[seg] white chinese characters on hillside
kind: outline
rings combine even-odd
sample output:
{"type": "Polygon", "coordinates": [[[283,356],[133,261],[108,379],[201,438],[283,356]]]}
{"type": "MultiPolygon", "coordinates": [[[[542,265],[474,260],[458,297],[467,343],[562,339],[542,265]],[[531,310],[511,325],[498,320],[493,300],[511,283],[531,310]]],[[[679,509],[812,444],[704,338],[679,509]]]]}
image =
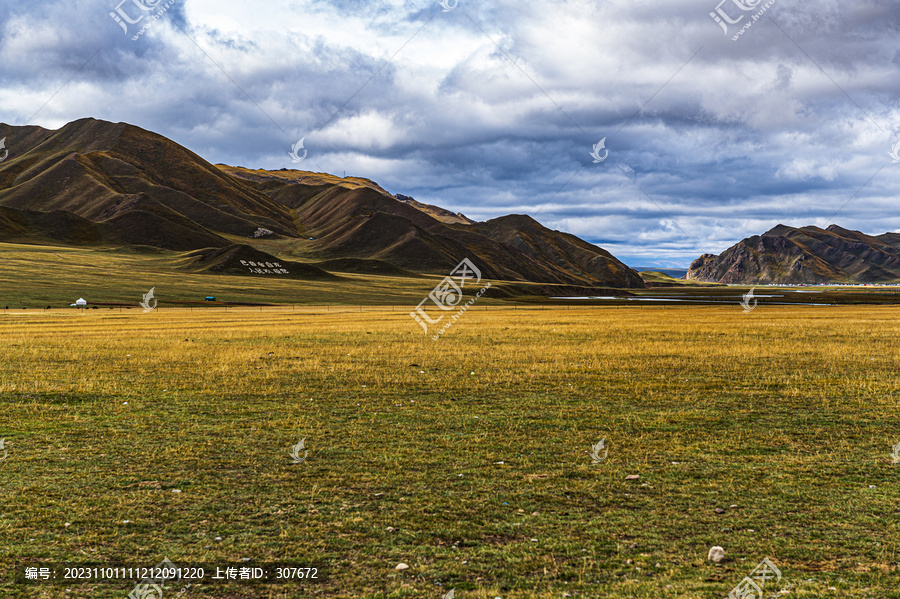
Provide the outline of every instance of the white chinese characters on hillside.
{"type": "Polygon", "coordinates": [[[281,274],[289,274],[289,271],[281,266],[280,262],[261,262],[240,260],[241,264],[247,267],[251,273],[258,274],[272,274],[276,275],[281,274]]]}

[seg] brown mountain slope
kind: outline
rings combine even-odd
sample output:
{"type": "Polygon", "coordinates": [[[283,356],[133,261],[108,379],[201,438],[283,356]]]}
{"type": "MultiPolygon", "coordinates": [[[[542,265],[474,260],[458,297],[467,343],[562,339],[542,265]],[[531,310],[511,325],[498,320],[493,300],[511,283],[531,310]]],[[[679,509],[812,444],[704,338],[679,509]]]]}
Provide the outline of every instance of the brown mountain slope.
{"type": "Polygon", "coordinates": [[[571,234],[549,230],[527,215],[511,215],[472,225],[474,229],[489,237],[516,249],[541,263],[552,263],[560,269],[585,280],[623,280],[627,283],[622,287],[640,288],[645,285],[640,275],[617,260],[607,251],[590,244],[571,234]]]}
{"type": "Polygon", "coordinates": [[[437,206],[420,202],[411,197],[400,194],[393,195],[397,200],[410,205],[423,212],[446,224],[472,224],[477,221],[471,220],[461,213],[455,213],[437,206]]]}
{"type": "Polygon", "coordinates": [[[607,252],[574,236],[549,230],[530,218],[522,216],[504,217],[483,223],[463,224],[446,223],[412,203],[399,201],[379,187],[365,180],[327,180],[315,174],[293,171],[259,171],[223,166],[224,171],[253,182],[273,198],[296,210],[299,228],[313,240],[309,255],[320,259],[345,258],[374,258],[412,271],[439,273],[452,269],[464,257],[469,257],[490,278],[584,285],[643,288],[644,284],[638,275],[607,252]]]}
{"type": "Polygon", "coordinates": [[[743,240],[718,256],[705,254],[693,262],[686,278],[714,282],[744,284],[767,283],[795,284],[802,283],[860,283],[891,282],[900,280],[900,235],[889,233],[873,236],[832,225],[826,229],[810,226],[798,228],[779,225],[760,236],[753,236],[743,240]]]}
{"type": "Polygon", "coordinates": [[[528,217],[506,217],[478,224],[436,206],[425,205],[404,196],[400,200],[370,180],[299,171],[263,171],[209,164],[197,155],[161,136],[127,124],[81,119],[52,132],[38,127],[16,127],[0,124],[0,138],[6,137],[10,154],[0,167],[0,239],[106,245],[148,245],[181,251],[229,247],[237,241],[301,258],[298,262],[348,260],[365,268],[398,269],[422,273],[447,273],[465,257],[473,261],[486,277],[507,280],[608,287],[643,287],[640,277],[605,251],[568,234],[551,231],[528,217]]]}
{"type": "Polygon", "coordinates": [[[88,220],[63,211],[41,212],[0,207],[0,242],[43,244],[51,245],[61,243],[75,246],[96,245],[104,239],[103,227],[88,220]]]}
{"type": "Polygon", "coordinates": [[[228,176],[186,149],[163,137],[129,125],[82,119],[55,131],[0,125],[0,137],[7,136],[11,155],[2,165],[0,205],[12,208],[48,212],[56,210],[68,212],[96,222],[109,222],[115,229],[114,217],[140,210],[176,224],[170,236],[163,221],[139,238],[140,230],[132,227],[125,236],[129,242],[169,247],[188,229],[195,231],[197,238],[220,247],[229,244],[224,238],[215,238],[222,233],[249,237],[259,227],[290,235],[294,234],[293,220],[289,211],[243,182],[228,176]]]}

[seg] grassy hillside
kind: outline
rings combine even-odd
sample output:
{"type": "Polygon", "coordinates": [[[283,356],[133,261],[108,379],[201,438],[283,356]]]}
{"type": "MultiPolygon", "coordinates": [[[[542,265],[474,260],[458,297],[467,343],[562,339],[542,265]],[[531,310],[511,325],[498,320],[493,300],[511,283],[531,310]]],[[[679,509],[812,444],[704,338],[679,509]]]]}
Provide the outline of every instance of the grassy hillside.
{"type": "Polygon", "coordinates": [[[708,286],[718,286],[718,283],[710,283],[694,279],[689,281],[683,278],[676,278],[659,271],[640,271],[638,273],[644,282],[651,286],[708,286]]]}
{"type": "Polygon", "coordinates": [[[0,308],[61,308],[81,297],[93,303],[129,303],[135,307],[152,286],[161,308],[179,306],[186,302],[201,302],[210,295],[224,301],[290,304],[312,304],[397,305],[416,306],[442,277],[420,276],[412,278],[363,274],[343,274],[335,281],[300,281],[272,276],[240,276],[199,273],[186,267],[194,262],[188,258],[189,254],[149,248],[95,250],[9,244],[0,244],[0,308]]]}
{"type": "Polygon", "coordinates": [[[687,282],[683,279],[679,279],[658,271],[640,271],[639,274],[644,281],[648,283],[684,284],[687,282]]]}

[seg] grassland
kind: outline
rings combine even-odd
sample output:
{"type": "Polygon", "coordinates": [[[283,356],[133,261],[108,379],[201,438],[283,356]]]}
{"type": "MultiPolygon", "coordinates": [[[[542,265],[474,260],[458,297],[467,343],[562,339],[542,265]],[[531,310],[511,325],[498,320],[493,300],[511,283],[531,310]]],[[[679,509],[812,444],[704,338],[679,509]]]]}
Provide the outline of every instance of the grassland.
{"type": "Polygon", "coordinates": [[[13,584],[11,567],[65,561],[154,566],[166,556],[176,564],[311,562],[326,564],[327,579],[309,586],[193,584],[183,597],[441,597],[454,588],[456,598],[662,597],[723,598],[767,555],[782,570],[783,580],[767,596],[790,583],[790,597],[900,598],[900,465],[892,465],[890,450],[900,439],[898,372],[899,307],[760,307],[747,315],[735,306],[482,310],[477,305],[435,343],[402,311],[329,307],[137,311],[4,311],[0,316],[0,433],[9,455],[0,462],[0,594],[11,597],[125,597],[134,584],[13,584]],[[609,457],[595,465],[586,451],[605,437],[609,457]],[[310,454],[294,465],[287,451],[303,437],[310,454]],[[710,545],[724,546],[727,560],[716,565],[705,558],[710,545]]]}
{"type": "Polygon", "coordinates": [[[62,308],[82,297],[90,303],[128,304],[137,310],[144,294],[154,287],[159,308],[179,307],[191,303],[205,305],[204,298],[209,295],[223,301],[309,305],[380,305],[415,306],[434,286],[441,277],[401,278],[383,276],[341,274],[338,281],[305,281],[269,276],[233,276],[194,272],[186,268],[186,253],[143,247],[130,250],[58,247],[14,244],[0,244],[0,310],[26,309],[62,308]]]}
{"type": "MultiPolygon", "coordinates": [[[[188,268],[190,252],[177,252],[145,247],[96,249],[0,243],[0,311],[57,309],[65,307],[81,297],[103,309],[140,311],[139,302],[152,287],[160,310],[190,306],[195,308],[247,303],[271,305],[349,307],[390,307],[399,313],[406,313],[423,299],[443,276],[437,275],[401,277],[336,272],[338,280],[300,280],[267,276],[238,276],[197,272],[188,268]],[[220,301],[212,305],[203,300],[209,295],[220,301]]],[[[900,287],[830,288],[816,287],[810,294],[773,287],[765,291],[757,289],[761,304],[802,303],[900,305],[900,287]]],[[[488,296],[478,301],[478,308],[540,305],[549,306],[601,305],[623,307],[635,304],[627,299],[603,300],[556,300],[545,297],[537,287],[493,280],[488,296]]],[[[635,295],[670,302],[675,307],[686,300],[735,305],[749,288],[707,284],[629,291],[635,295]]],[[[298,259],[284,243],[260,241],[259,248],[285,259],[298,259]]]]}

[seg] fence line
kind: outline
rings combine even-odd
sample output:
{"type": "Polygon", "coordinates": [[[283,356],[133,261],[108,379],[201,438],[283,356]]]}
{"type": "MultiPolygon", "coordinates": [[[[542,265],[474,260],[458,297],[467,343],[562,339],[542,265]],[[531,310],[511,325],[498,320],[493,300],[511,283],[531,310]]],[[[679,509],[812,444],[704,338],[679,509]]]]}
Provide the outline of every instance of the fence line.
{"type": "MultiPolygon", "coordinates": [[[[739,302],[687,303],[676,302],[650,305],[646,304],[621,301],[608,304],[540,304],[534,305],[512,304],[503,305],[493,304],[470,305],[468,311],[510,311],[583,310],[626,309],[653,310],[691,309],[697,307],[731,309],[739,307],[739,302]]],[[[256,308],[258,312],[281,312],[314,311],[321,310],[327,313],[368,312],[413,312],[416,304],[403,305],[391,304],[387,305],[319,304],[283,304],[279,305],[245,306],[159,306],[150,312],[165,312],[181,310],[193,311],[194,307],[204,311],[220,311],[248,312],[256,308]]],[[[108,314],[111,309],[121,313],[126,310],[141,313],[143,309],[139,306],[100,306],[88,308],[73,308],[80,313],[108,314]]],[[[0,313],[25,313],[69,312],[74,309],[70,307],[46,308],[0,308],[0,313]]],[[[899,304],[866,304],[831,304],[827,308],[862,306],[870,308],[884,308],[897,307],[899,304]]],[[[767,305],[760,302],[759,307],[777,308],[792,307],[819,307],[806,305],[802,301],[795,304],[777,304],[767,305]]]]}

